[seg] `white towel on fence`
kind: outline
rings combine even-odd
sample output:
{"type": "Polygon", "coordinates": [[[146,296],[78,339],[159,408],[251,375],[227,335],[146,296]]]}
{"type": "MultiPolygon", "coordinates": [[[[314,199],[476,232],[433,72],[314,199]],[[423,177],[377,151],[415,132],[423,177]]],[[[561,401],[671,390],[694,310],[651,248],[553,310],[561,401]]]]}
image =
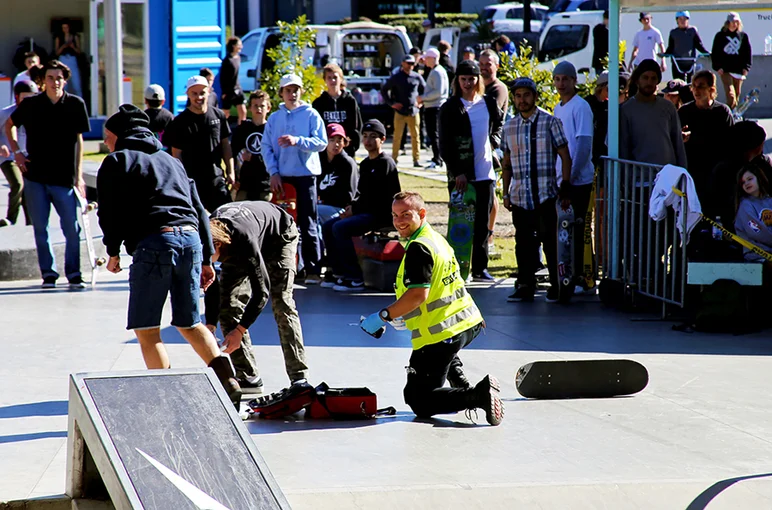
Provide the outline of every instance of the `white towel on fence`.
{"type": "Polygon", "coordinates": [[[676,225],[685,243],[689,243],[689,234],[701,219],[701,206],[692,177],[686,169],[673,165],[666,165],[657,173],[651,195],[649,215],[654,221],[660,221],[667,216],[667,207],[672,206],[676,215],[676,225]],[[680,197],[673,191],[673,187],[678,187],[682,177],[685,177],[685,185],[682,189],[687,196],[686,232],[683,232],[681,204],[680,197]]]}

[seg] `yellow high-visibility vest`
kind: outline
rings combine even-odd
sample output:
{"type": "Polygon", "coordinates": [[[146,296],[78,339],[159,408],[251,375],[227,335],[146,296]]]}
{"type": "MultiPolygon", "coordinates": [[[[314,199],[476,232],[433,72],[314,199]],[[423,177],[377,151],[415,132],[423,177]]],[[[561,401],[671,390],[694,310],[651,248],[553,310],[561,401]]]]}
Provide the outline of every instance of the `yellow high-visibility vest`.
{"type": "MultiPolygon", "coordinates": [[[[428,299],[415,310],[403,316],[407,327],[412,333],[412,349],[417,350],[427,345],[438,343],[461,333],[483,321],[482,315],[471,297],[467,292],[459,271],[459,267],[453,250],[442,236],[432,229],[428,223],[424,223],[409,239],[405,247],[406,253],[410,243],[419,243],[427,247],[432,255],[434,263],[428,299]]],[[[395,287],[398,300],[408,289],[404,284],[404,271],[405,259],[404,256],[398,270],[395,287]]]]}

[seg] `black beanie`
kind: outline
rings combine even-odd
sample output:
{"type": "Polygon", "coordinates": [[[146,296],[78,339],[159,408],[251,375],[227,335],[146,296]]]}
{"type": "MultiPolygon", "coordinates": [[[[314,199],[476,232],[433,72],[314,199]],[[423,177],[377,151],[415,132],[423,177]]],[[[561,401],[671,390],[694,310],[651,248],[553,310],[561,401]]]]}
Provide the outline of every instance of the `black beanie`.
{"type": "Polygon", "coordinates": [[[755,149],[766,142],[766,131],[762,126],[752,121],[742,121],[735,124],[730,128],[732,137],[734,141],[735,149],[743,153],[755,149]]]}
{"type": "Polygon", "coordinates": [[[478,64],[473,60],[464,60],[457,65],[456,72],[456,76],[461,76],[465,75],[470,76],[480,76],[480,69],[478,64]]]}
{"type": "Polygon", "coordinates": [[[124,104],[119,107],[119,111],[110,117],[104,125],[105,129],[109,130],[119,138],[122,138],[142,128],[149,129],[149,117],[141,110],[131,104],[124,104]]]}
{"type": "Polygon", "coordinates": [[[662,82],[662,71],[659,64],[655,61],[651,59],[645,59],[637,66],[636,71],[637,71],[636,80],[645,72],[649,71],[653,71],[657,74],[658,82],[662,82]]]}

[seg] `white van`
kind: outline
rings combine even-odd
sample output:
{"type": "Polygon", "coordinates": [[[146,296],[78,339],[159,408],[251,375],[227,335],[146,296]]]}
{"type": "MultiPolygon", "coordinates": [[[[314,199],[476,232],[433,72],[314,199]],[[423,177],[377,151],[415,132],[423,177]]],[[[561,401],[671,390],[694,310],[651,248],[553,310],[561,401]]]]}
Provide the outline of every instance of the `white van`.
{"type": "Polygon", "coordinates": [[[591,71],[593,48],[592,31],[597,24],[602,23],[603,11],[575,11],[575,12],[555,14],[547,24],[540,36],[540,40],[538,58],[541,63],[538,68],[551,70],[554,66],[553,62],[568,61],[572,63],[580,74],[591,71]]]}
{"type": "MultiPolygon", "coordinates": [[[[389,76],[392,68],[399,63],[412,46],[404,28],[368,22],[356,22],[343,25],[308,25],[316,31],[316,47],[304,49],[305,60],[320,69],[329,62],[335,62],[342,67],[350,90],[358,87],[367,93],[374,88],[378,90],[389,76]]],[[[268,49],[277,47],[280,42],[280,33],[277,27],[265,27],[251,31],[241,38],[243,45],[239,75],[240,82],[245,92],[258,89],[262,70],[271,68],[274,64],[267,54],[268,49]]]]}

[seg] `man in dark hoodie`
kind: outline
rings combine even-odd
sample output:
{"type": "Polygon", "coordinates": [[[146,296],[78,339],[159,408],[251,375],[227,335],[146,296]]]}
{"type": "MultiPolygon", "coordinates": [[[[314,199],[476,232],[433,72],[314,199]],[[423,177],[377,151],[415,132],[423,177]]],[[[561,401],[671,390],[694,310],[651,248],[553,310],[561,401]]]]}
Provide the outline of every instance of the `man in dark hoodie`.
{"type": "Polygon", "coordinates": [[[105,143],[111,152],[102,163],[97,178],[97,189],[100,199],[98,215],[109,260],[106,268],[113,273],[121,272],[120,251],[122,243],[133,257],[129,278],[130,291],[127,328],[136,334],[146,366],[150,369],[170,368],[168,355],[161,340],[160,329],[162,311],[168,294],[172,296],[172,323],[219,378],[229,396],[238,407],[241,391],[229,360],[220,353],[215,337],[200,321],[199,282],[205,290],[216,277],[210,262],[213,250],[207,215],[200,201],[193,181],[189,179],[182,164],[163,150],[162,146],[149,129],[150,121],[146,114],[134,106],[127,104],[105,122],[105,143]]]}
{"type": "Polygon", "coordinates": [[[348,145],[344,150],[352,158],[360,146],[362,119],[358,103],[351,93],[345,89],[345,82],[342,69],[336,63],[329,63],[323,69],[323,76],[327,89],[312,103],[312,107],[322,116],[324,123],[328,126],[332,123],[342,125],[350,140],[348,145]]]}
{"type": "Polygon", "coordinates": [[[392,197],[401,190],[397,168],[394,160],[382,152],[382,146],[386,137],[386,129],[379,120],[368,120],[363,126],[363,141],[369,157],[362,161],[360,167],[357,198],[349,205],[341,215],[326,222],[322,228],[328,260],[333,263],[332,276],[328,273],[325,279],[325,287],[329,287],[331,282],[335,291],[342,292],[361,290],[364,286],[361,268],[359,266],[352,238],[376,229],[391,225],[391,207],[392,197]]]}

